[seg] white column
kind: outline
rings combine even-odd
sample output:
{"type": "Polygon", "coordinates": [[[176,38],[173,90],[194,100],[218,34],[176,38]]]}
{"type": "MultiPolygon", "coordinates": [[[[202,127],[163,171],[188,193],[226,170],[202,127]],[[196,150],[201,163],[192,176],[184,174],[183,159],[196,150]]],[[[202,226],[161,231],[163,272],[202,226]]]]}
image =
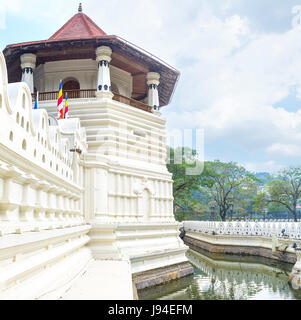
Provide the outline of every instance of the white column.
{"type": "Polygon", "coordinates": [[[36,55],[31,53],[27,53],[20,56],[22,72],[22,77],[21,81],[27,83],[32,94],[34,91],[34,85],[33,72],[36,66],[36,55]]]}
{"type": "Polygon", "coordinates": [[[105,46],[101,46],[96,49],[96,60],[98,64],[98,72],[97,93],[97,97],[108,98],[112,98],[113,96],[111,89],[110,68],[110,64],[112,51],[110,47],[105,46]]]}
{"type": "Polygon", "coordinates": [[[101,218],[106,217],[108,212],[108,173],[106,169],[99,168],[95,168],[95,185],[94,189],[95,197],[94,195],[95,207],[96,217],[100,215],[101,218]]]}
{"type": "Polygon", "coordinates": [[[147,75],[148,95],[148,105],[149,105],[154,109],[152,110],[156,112],[159,111],[159,100],[158,87],[160,83],[159,81],[160,77],[160,74],[153,72],[149,72],[147,75]]]}

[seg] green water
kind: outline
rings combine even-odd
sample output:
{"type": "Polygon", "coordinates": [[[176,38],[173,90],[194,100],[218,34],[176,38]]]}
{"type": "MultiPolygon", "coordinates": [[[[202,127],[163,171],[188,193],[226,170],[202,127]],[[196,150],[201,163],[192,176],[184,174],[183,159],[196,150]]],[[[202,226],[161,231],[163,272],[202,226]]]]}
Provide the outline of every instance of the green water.
{"type": "Polygon", "coordinates": [[[194,268],[194,275],[188,276],[179,280],[175,280],[167,284],[151,288],[138,291],[139,300],[154,300],[158,299],[163,300],[301,300],[301,290],[293,290],[288,282],[290,272],[292,268],[292,264],[287,264],[276,262],[272,260],[258,257],[245,257],[229,255],[211,254],[198,249],[198,252],[191,250],[188,251],[187,256],[194,268]]]}

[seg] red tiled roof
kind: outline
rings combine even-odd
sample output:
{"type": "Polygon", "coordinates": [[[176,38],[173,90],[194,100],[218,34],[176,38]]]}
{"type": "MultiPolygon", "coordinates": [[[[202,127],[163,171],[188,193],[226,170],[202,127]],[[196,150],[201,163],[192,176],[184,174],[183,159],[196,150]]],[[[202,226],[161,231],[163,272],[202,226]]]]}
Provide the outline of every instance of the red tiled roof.
{"type": "Polygon", "coordinates": [[[62,40],[82,38],[92,38],[102,36],[106,36],[106,33],[100,28],[85,14],[80,12],[76,14],[66,23],[54,34],[48,40],[62,40]]]}

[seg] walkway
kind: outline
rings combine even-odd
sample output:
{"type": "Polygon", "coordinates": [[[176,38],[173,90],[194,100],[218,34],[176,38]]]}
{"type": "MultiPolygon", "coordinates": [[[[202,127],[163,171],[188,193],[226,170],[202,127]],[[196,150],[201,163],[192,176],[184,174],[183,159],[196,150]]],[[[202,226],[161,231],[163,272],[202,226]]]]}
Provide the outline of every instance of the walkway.
{"type": "Polygon", "coordinates": [[[63,293],[60,298],[62,300],[133,300],[133,291],[130,264],[128,261],[120,261],[98,260],[99,261],[92,260],[89,264],[85,272],[82,273],[73,283],[70,288],[63,293]]]}

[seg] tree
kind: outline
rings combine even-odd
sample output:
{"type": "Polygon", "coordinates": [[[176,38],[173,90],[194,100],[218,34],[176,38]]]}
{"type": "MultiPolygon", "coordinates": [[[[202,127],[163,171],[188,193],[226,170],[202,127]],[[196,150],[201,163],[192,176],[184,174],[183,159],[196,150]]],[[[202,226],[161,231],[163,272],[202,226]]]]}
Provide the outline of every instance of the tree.
{"type": "Polygon", "coordinates": [[[256,184],[259,180],[244,168],[232,162],[226,163],[217,160],[215,161],[206,163],[205,168],[207,185],[211,185],[210,189],[212,198],[215,202],[218,208],[219,214],[222,221],[226,220],[227,213],[231,206],[246,206],[246,197],[249,193],[251,189],[256,190],[256,184]]]}
{"type": "Polygon", "coordinates": [[[269,205],[274,209],[281,207],[286,208],[293,216],[295,223],[297,220],[297,204],[301,197],[301,166],[296,167],[289,167],[291,168],[281,170],[276,177],[270,180],[267,184],[267,191],[262,194],[260,199],[261,203],[265,203],[269,205]]]}
{"type": "Polygon", "coordinates": [[[208,211],[205,203],[199,201],[194,192],[199,190],[200,185],[205,183],[206,176],[201,173],[192,175],[187,174],[187,169],[195,167],[197,165],[204,166],[200,162],[197,157],[197,152],[188,148],[178,148],[174,150],[173,148],[168,148],[168,152],[167,167],[169,172],[172,173],[172,177],[174,181],[173,186],[174,208],[175,213],[180,213],[178,218],[183,219],[183,214],[187,213],[191,214],[196,213],[200,215],[204,215],[208,211]],[[180,155],[181,157],[181,163],[176,162],[176,157],[180,155]]]}

